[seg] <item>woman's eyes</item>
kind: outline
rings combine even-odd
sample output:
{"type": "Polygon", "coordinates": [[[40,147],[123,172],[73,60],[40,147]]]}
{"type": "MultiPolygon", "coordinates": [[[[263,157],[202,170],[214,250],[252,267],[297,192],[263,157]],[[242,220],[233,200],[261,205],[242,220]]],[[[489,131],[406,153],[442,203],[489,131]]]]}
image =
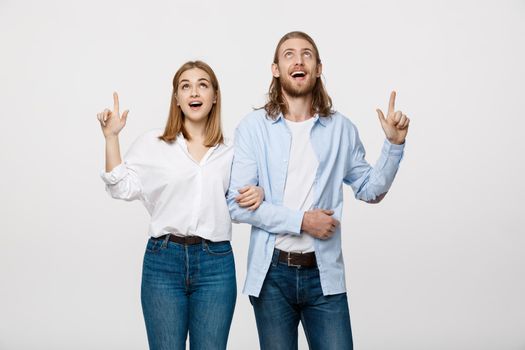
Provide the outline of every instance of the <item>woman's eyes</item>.
{"type": "MultiPolygon", "coordinates": [[[[184,84],[179,87],[183,90],[185,90],[190,88],[190,84],[184,84]]],[[[199,86],[199,87],[204,88],[208,88],[208,85],[204,83],[200,83],[199,86]]]]}

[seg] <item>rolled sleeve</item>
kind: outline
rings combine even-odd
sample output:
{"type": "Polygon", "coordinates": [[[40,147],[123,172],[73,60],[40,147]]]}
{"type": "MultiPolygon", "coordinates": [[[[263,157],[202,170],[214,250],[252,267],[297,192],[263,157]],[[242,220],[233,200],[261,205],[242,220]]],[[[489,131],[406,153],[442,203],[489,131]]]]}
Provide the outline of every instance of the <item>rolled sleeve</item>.
{"type": "Polygon", "coordinates": [[[136,172],[125,163],[121,163],[110,172],[102,172],[101,177],[106,185],[106,190],[113,198],[130,201],[138,199],[143,199],[141,182],[136,172]]]}
{"type": "Polygon", "coordinates": [[[101,171],[100,175],[103,181],[108,185],[113,185],[117,183],[123,179],[127,174],[128,173],[124,163],[121,163],[110,171],[110,172],[101,171]]]}

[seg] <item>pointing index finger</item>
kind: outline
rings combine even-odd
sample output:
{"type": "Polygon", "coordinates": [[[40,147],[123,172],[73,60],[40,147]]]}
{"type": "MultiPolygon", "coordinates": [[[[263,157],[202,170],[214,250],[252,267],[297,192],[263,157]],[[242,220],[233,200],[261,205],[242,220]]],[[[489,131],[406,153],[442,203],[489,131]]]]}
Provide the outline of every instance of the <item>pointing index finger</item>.
{"type": "Polygon", "coordinates": [[[392,91],[390,96],[389,105],[389,114],[394,113],[395,109],[395,104],[396,92],[394,91],[392,91]]]}
{"type": "Polygon", "coordinates": [[[119,100],[117,92],[114,92],[113,95],[114,103],[114,107],[113,112],[117,114],[118,116],[119,112],[119,100]]]}

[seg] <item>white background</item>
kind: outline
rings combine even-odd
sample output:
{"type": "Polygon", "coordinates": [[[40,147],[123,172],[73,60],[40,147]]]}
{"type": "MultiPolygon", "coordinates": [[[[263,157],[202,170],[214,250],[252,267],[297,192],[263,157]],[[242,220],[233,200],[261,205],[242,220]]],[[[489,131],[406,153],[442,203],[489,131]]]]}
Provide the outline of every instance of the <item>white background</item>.
{"type": "MultiPolygon", "coordinates": [[[[345,188],[343,239],[354,341],[357,349],[525,349],[524,169],[523,151],[525,72],[525,1],[239,1],[83,1],[28,1],[0,0],[1,211],[0,236],[0,349],[146,349],[147,343],[140,304],[140,276],[149,215],[140,204],[113,200],[106,194],[98,172],[103,168],[104,142],[95,114],[111,104],[114,89],[121,95],[121,109],[130,108],[128,123],[120,139],[124,151],[140,133],[164,125],[167,115],[173,74],[186,59],[203,59],[217,71],[223,93],[223,125],[228,136],[246,113],[263,103],[271,77],[270,65],[277,40],[289,30],[302,30],[312,35],[320,48],[326,86],[337,108],[358,126],[370,163],[376,160],[384,137],[374,108],[386,109],[391,88],[398,90],[398,107],[412,117],[405,157],[391,192],[379,206],[354,201],[350,188],[345,188]]],[[[229,342],[229,349],[256,349],[258,342],[253,313],[246,296],[239,294],[229,342]]],[[[244,281],[249,226],[237,224],[232,232],[240,290],[244,281]]],[[[307,347],[302,335],[299,348],[307,347]]]]}

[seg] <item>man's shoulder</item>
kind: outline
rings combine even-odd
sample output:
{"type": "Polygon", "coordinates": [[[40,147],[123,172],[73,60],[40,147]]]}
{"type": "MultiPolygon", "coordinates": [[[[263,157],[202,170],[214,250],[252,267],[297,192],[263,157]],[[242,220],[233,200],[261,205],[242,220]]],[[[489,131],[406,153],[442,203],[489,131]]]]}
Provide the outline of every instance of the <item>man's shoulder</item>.
{"type": "Polygon", "coordinates": [[[323,117],[328,119],[333,125],[337,127],[350,128],[355,128],[355,126],[351,120],[347,117],[341,113],[337,111],[336,110],[333,114],[328,117],[323,117]]]}
{"type": "Polygon", "coordinates": [[[258,123],[262,121],[265,121],[268,117],[266,112],[264,108],[259,108],[261,109],[256,109],[252,111],[246,115],[244,117],[241,121],[241,123],[258,123]]]}
{"type": "Polygon", "coordinates": [[[260,126],[269,120],[266,112],[265,110],[261,108],[262,109],[257,109],[251,112],[244,116],[239,124],[238,123],[237,129],[242,130],[246,128],[257,127],[255,126],[260,126]]]}

